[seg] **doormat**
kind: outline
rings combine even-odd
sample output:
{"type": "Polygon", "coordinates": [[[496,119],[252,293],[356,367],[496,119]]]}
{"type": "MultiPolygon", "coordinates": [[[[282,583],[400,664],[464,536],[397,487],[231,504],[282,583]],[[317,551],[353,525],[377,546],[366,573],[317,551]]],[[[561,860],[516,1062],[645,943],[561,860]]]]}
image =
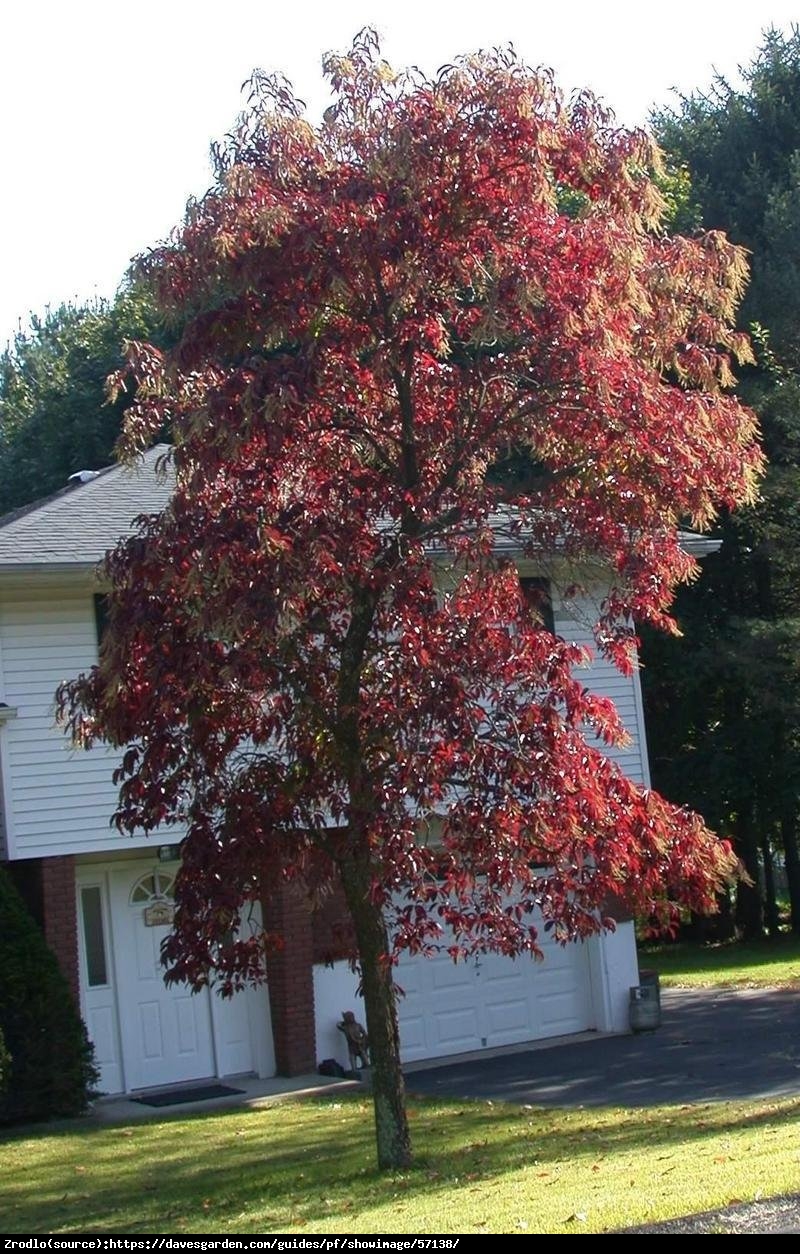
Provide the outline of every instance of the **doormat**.
{"type": "Polygon", "coordinates": [[[184,1087],[161,1091],[130,1099],[136,1103],[154,1107],[162,1107],[201,1101],[232,1095],[242,1094],[246,1091],[221,1084],[207,1084],[188,1088],[184,1087]]]}

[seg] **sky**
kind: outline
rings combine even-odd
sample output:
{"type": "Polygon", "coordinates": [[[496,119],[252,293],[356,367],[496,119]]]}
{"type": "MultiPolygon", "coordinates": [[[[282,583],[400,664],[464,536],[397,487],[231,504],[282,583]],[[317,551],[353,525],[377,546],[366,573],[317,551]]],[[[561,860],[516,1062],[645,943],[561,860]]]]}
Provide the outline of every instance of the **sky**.
{"type": "Polygon", "coordinates": [[[182,217],[188,197],[201,195],[210,184],[209,144],[228,130],[243,104],[241,86],[255,67],[284,72],[308,105],[311,118],[319,117],[328,99],[319,64],[325,51],[344,51],[363,25],[378,29],[385,58],[397,68],[412,64],[430,73],[459,54],[512,42],[527,63],[552,67],[564,92],[589,87],[613,108],[621,124],[644,124],[651,109],[676,103],[677,95],[708,87],[716,71],[735,83],[738,67],[751,62],[766,26],[788,30],[800,17],[797,1],[663,0],[655,5],[625,0],[482,0],[396,0],[392,4],[343,0],[297,4],[259,0],[49,0],[11,1],[4,11],[0,49],[0,348],[35,314],[65,302],[113,296],[133,256],[165,238],[182,217]]]}

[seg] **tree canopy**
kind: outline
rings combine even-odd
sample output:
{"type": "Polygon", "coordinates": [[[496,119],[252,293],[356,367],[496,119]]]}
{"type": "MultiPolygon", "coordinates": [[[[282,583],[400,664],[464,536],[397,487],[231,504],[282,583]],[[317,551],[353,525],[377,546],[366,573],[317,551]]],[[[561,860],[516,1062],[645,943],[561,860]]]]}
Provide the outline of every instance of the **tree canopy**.
{"type": "Polygon", "coordinates": [[[136,384],[120,448],[132,458],[162,429],[171,430],[174,502],[107,558],[111,619],[99,666],[61,691],[62,708],[78,740],[128,746],[118,773],[122,830],[185,824],[175,930],[165,949],[173,978],[232,987],[259,976],[270,935],[238,936],[240,916],[276,877],[300,879],[313,891],[340,879],[354,923],[372,1054],[379,1162],[394,1166],[409,1159],[391,973],[397,953],[432,948],[448,925],[454,957],[489,947],[510,955],[537,951],[534,906],[563,941],[609,927],[607,899],[622,890],[643,913],[664,915],[679,902],[706,909],[733,866],[729,850],[695,816],[637,788],[601,750],[625,737],[612,703],[589,693],[579,675],[585,652],[548,630],[523,597],[513,553],[534,563],[556,554],[566,584],[603,575],[608,589],[596,626],[597,648],[627,672],[632,663],[631,615],[667,627],[673,585],[695,571],[676,536],[680,521],[708,524],[719,505],[751,499],[760,466],[753,416],[727,392],[735,358],[748,359],[748,342],[731,324],[747,271],[742,253],[717,232],[693,240],[665,234],[653,144],[644,133],[621,130],[589,94],[563,101],[551,79],[502,51],[461,59],[431,79],[392,73],[369,31],[324,64],[336,101],[314,128],[282,78],[255,74],[247,110],[217,153],[216,182],[171,239],[138,264],[161,312],[185,324],[173,351],[135,343],[110,395],[136,384]]]}
{"type": "Polygon", "coordinates": [[[133,398],[128,394],[111,405],[105,403],[105,378],[123,364],[123,341],[146,338],[166,342],[154,311],[144,291],[123,287],[114,301],[80,306],[64,305],[32,320],[30,330],[18,333],[0,357],[0,514],[65,486],[69,475],[83,469],[97,469],[111,463],[124,410],[133,398]]]}

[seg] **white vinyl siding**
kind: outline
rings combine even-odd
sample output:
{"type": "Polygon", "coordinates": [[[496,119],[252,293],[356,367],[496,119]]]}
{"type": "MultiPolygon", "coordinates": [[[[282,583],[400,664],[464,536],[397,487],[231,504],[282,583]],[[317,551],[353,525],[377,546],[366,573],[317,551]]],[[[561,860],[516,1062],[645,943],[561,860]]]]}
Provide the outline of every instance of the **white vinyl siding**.
{"type": "MultiPolygon", "coordinates": [[[[123,838],[108,825],[118,797],[111,776],[120,754],[107,749],[75,750],[55,720],[54,694],[60,682],[90,667],[98,657],[92,593],[59,587],[47,593],[24,592],[5,598],[0,608],[0,631],[5,701],[19,712],[4,728],[5,806],[10,857],[17,858],[118,849],[123,838]]],[[[145,837],[126,843],[143,844],[145,837]]]]}
{"type": "Polygon", "coordinates": [[[0,726],[0,859],[8,859],[10,855],[7,828],[6,811],[7,811],[4,782],[4,777],[7,771],[7,766],[8,750],[7,752],[5,730],[0,726]]]}
{"type": "Polygon", "coordinates": [[[589,737],[589,744],[596,743],[620,768],[627,776],[638,784],[649,786],[649,774],[638,671],[630,677],[623,676],[606,658],[599,657],[592,633],[592,626],[599,613],[599,598],[586,603],[585,614],[556,603],[555,609],[555,632],[567,641],[577,643],[591,652],[593,661],[587,669],[575,671],[576,676],[591,692],[611,699],[631,739],[629,744],[620,748],[610,747],[589,737]]]}
{"type": "MultiPolygon", "coordinates": [[[[62,584],[6,591],[0,609],[0,654],[3,676],[2,699],[19,712],[1,728],[3,809],[9,858],[25,858],[55,854],[103,852],[147,845],[147,837],[122,837],[108,825],[118,799],[111,776],[121,754],[99,747],[87,752],[74,749],[55,721],[54,696],[59,683],[92,666],[97,658],[96,622],[91,584],[80,586],[62,584]]],[[[640,783],[649,783],[638,676],[624,677],[609,663],[596,657],[591,667],[578,674],[588,688],[611,698],[632,738],[627,747],[607,751],[629,777],[640,783]]],[[[591,626],[598,610],[591,600],[578,610],[555,603],[555,629],[560,636],[592,648],[591,626]]],[[[160,842],[175,841],[175,829],[164,828],[160,842]]]]}

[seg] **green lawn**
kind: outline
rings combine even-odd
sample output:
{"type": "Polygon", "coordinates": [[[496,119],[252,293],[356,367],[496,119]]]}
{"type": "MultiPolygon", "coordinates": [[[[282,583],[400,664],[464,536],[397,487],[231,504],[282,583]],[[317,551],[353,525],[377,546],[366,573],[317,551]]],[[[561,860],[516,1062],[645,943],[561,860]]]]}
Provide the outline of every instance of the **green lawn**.
{"type": "Polygon", "coordinates": [[[412,1171],[383,1176],[375,1171],[371,1105],[359,1096],[275,1103],[267,1108],[109,1126],[86,1123],[3,1136],[0,1229],[7,1234],[192,1234],[547,1233],[594,1232],[666,1218],[796,1189],[800,1172],[800,1099],[768,1103],[723,1103],[639,1110],[548,1111],[487,1103],[411,1102],[411,1121],[418,1159],[412,1171]]]}
{"type": "Polygon", "coordinates": [[[702,987],[721,985],[748,987],[785,985],[800,982],[800,937],[784,936],[779,939],[745,942],[731,942],[713,945],[699,945],[686,942],[640,947],[640,968],[658,970],[662,984],[669,986],[702,987]]]}

